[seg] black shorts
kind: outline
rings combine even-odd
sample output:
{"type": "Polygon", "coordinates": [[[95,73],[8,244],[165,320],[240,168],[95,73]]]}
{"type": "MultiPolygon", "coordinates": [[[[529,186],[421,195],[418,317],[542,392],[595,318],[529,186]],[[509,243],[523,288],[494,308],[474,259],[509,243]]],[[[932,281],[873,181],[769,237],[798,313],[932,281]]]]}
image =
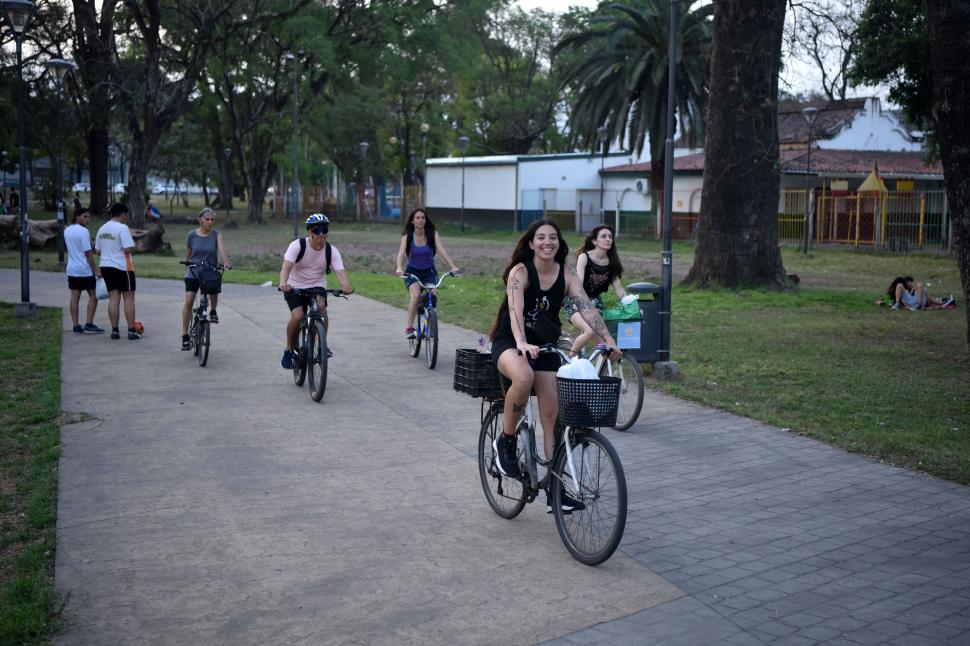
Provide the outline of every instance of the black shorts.
{"type": "MultiPolygon", "coordinates": [[[[562,363],[559,353],[542,353],[535,360],[527,358],[534,372],[557,372],[562,363]]],[[[514,340],[503,338],[493,338],[491,348],[491,356],[497,368],[498,360],[502,353],[509,349],[516,349],[516,344],[514,340]]]]}
{"type": "Polygon", "coordinates": [[[68,276],[68,281],[69,289],[73,291],[88,291],[95,290],[96,286],[96,278],[93,276],[80,277],[68,276]]]}
{"type": "Polygon", "coordinates": [[[106,284],[108,291],[134,292],[136,288],[135,274],[131,271],[127,271],[111,267],[102,267],[101,272],[106,284]]]}
{"type": "MultiPolygon", "coordinates": [[[[185,288],[186,293],[197,293],[199,290],[199,279],[192,277],[194,278],[184,278],[185,288]]],[[[221,293],[221,281],[219,285],[215,290],[207,293],[211,295],[221,293]]]]}
{"type": "MultiPolygon", "coordinates": [[[[291,292],[284,293],[284,298],[291,312],[297,308],[305,308],[309,303],[310,297],[300,294],[296,294],[291,291],[291,292]]],[[[321,296],[324,302],[324,307],[326,307],[327,301],[327,296],[324,292],[321,296]]]]}

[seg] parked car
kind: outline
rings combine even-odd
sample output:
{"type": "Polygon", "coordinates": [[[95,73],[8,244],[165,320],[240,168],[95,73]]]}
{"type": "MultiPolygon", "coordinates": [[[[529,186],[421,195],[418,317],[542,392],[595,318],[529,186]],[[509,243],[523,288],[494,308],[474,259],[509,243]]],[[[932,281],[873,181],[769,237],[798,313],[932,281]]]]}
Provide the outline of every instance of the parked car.
{"type": "Polygon", "coordinates": [[[78,182],[73,185],[71,190],[76,193],[89,193],[91,190],[90,184],[86,182],[78,182]]]}
{"type": "Polygon", "coordinates": [[[126,184],[122,183],[116,183],[113,188],[113,192],[116,194],[122,194],[126,192],[126,184]]]}
{"type": "Polygon", "coordinates": [[[152,188],[152,194],[166,194],[175,192],[175,184],[170,182],[168,183],[156,182],[152,188]]]}

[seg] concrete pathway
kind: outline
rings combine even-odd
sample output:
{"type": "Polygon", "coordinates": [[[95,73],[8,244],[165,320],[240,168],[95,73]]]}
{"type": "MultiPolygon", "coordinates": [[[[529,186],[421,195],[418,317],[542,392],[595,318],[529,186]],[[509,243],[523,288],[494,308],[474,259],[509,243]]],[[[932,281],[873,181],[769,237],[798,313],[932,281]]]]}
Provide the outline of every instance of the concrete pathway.
{"type": "MultiPolygon", "coordinates": [[[[474,346],[477,334],[444,324],[439,365],[433,372],[405,354],[400,311],[359,296],[333,303],[331,376],[323,403],[315,404],[278,364],[286,310],[275,288],[227,285],[206,369],[178,350],[181,283],[139,279],[138,318],[146,323],[146,337],[138,342],[72,335],[65,307],[62,372],[64,410],[92,417],[62,429],[56,589],[66,598],[67,629],[55,639],[60,644],[286,643],[369,644],[536,643],[575,644],[846,643],[911,644],[970,643],[970,502],[967,488],[867,460],[756,422],[649,392],[640,421],[627,433],[608,432],[623,460],[630,490],[630,513],[621,551],[600,568],[582,567],[568,556],[545,509],[535,504],[511,523],[493,515],[482,497],[475,464],[479,403],[451,388],[454,348],[474,346]]],[[[33,273],[31,297],[41,305],[66,306],[66,280],[60,275],[33,273]]],[[[0,299],[19,301],[19,272],[0,269],[0,299]]],[[[105,326],[103,303],[96,321],[105,326]]]]}

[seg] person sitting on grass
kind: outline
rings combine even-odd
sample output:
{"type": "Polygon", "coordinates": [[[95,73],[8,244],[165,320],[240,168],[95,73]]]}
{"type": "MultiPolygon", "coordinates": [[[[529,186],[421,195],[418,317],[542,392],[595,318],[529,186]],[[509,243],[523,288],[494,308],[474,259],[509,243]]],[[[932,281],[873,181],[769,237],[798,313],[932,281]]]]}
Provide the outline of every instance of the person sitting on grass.
{"type": "Polygon", "coordinates": [[[951,295],[946,298],[936,298],[929,295],[922,282],[915,282],[912,276],[895,278],[888,289],[887,294],[892,304],[892,309],[922,310],[943,309],[951,309],[955,307],[955,298],[951,295]]]}

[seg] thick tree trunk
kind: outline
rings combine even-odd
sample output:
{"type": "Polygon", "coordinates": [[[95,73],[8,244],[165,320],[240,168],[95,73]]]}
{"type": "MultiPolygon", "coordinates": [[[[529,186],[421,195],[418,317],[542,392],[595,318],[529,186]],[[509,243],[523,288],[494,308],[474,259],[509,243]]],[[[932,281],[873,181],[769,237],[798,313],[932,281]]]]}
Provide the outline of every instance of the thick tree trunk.
{"type": "Polygon", "coordinates": [[[785,274],[778,245],[777,217],[780,185],[777,122],[777,88],[786,0],[717,0],[715,4],[710,94],[706,122],[705,165],[698,236],[694,262],[685,282],[701,286],[769,285],[786,288],[791,286],[785,274]]]}
{"type": "Polygon", "coordinates": [[[89,207],[96,217],[108,205],[108,148],[109,136],[106,123],[97,122],[90,124],[87,134],[87,146],[90,168],[90,183],[91,187],[89,207]]]}
{"type": "Polygon", "coordinates": [[[130,209],[129,220],[133,228],[143,229],[145,225],[145,217],[147,182],[147,176],[149,161],[153,153],[154,146],[150,146],[145,142],[140,142],[136,140],[133,144],[133,153],[130,162],[127,186],[128,204],[130,209]]]}
{"type": "Polygon", "coordinates": [[[970,5],[964,0],[924,0],[924,4],[930,36],[930,51],[933,73],[933,111],[953,229],[953,245],[962,280],[966,318],[966,348],[970,352],[970,68],[967,64],[970,56],[970,5]]]}

